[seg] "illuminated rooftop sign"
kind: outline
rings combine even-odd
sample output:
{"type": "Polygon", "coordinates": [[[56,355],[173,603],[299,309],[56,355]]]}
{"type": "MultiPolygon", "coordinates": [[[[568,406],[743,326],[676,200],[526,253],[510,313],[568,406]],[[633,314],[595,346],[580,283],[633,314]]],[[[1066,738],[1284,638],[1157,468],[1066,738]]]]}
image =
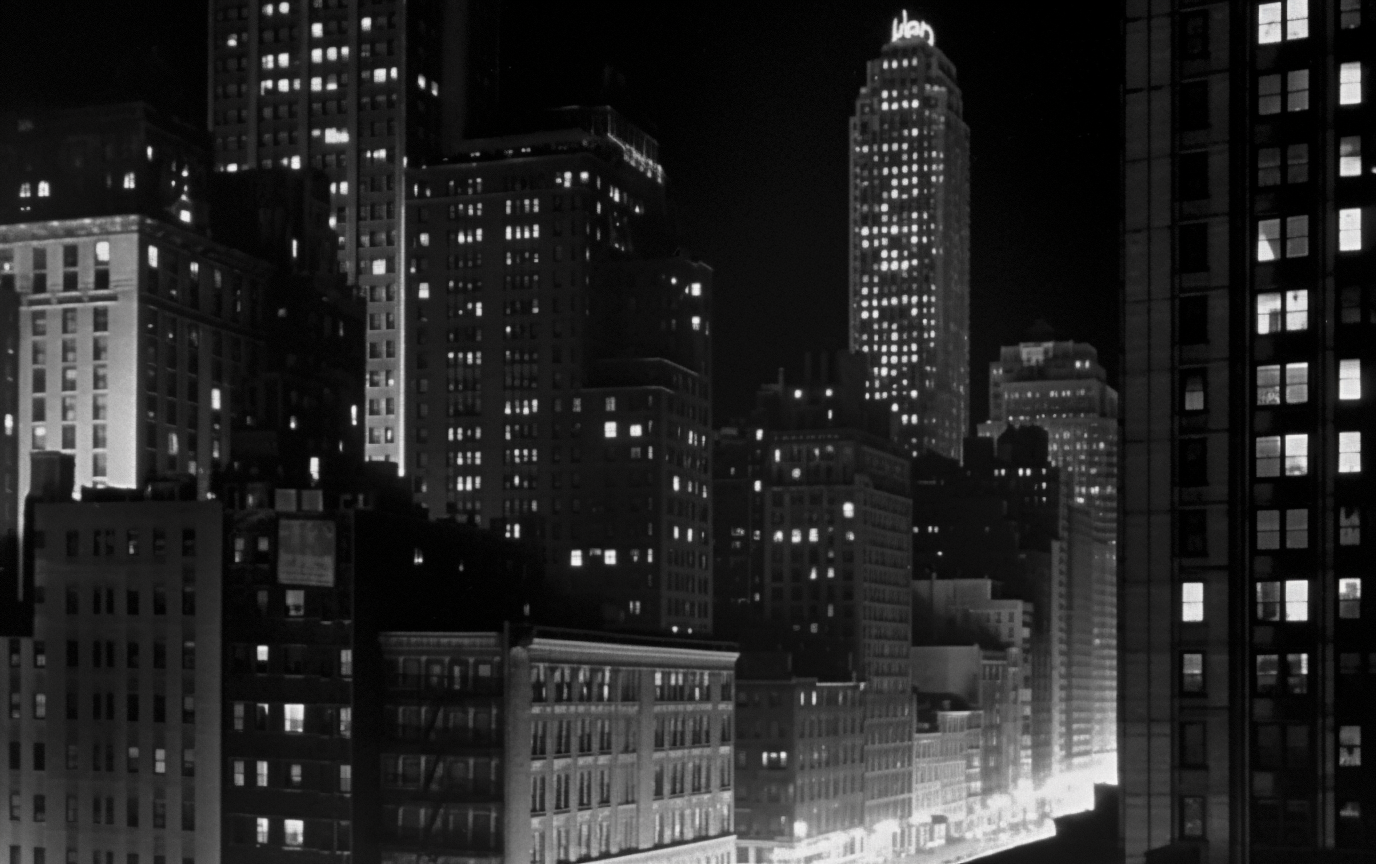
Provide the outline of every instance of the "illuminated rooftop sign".
{"type": "Polygon", "coordinates": [[[904,9],[900,18],[895,18],[892,23],[891,36],[891,41],[896,42],[919,38],[931,45],[935,45],[934,31],[932,27],[924,21],[908,19],[908,12],[904,9]]]}

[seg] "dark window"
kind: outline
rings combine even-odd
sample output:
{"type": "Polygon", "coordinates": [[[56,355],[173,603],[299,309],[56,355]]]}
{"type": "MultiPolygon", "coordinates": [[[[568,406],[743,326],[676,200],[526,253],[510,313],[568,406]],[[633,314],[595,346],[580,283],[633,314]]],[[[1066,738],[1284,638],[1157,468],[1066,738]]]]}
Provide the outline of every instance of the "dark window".
{"type": "Polygon", "coordinates": [[[1180,344],[1187,345],[1207,344],[1209,340],[1208,333],[1208,320],[1209,304],[1207,295],[1189,295],[1179,299],[1177,331],[1180,344]]]}
{"type": "Polygon", "coordinates": [[[1206,151],[1181,154],[1178,161],[1178,195],[1181,200],[1195,200],[1204,199],[1209,196],[1209,155],[1206,151]]]}
{"type": "Polygon", "coordinates": [[[1178,443],[1177,478],[1178,485],[1184,487],[1195,487],[1208,485],[1208,457],[1207,438],[1181,438],[1178,443]]]}
{"type": "Polygon", "coordinates": [[[1203,838],[1205,834],[1205,799],[1201,796],[1182,796],[1180,800],[1180,836],[1184,838],[1203,838]]]}
{"type": "Polygon", "coordinates": [[[1208,555],[1207,532],[1207,511],[1196,509],[1178,510],[1177,541],[1178,554],[1184,557],[1199,557],[1208,555]]]}
{"type": "Polygon", "coordinates": [[[1179,741],[1180,753],[1180,766],[1187,768],[1207,768],[1206,727],[1203,722],[1185,722],[1180,725],[1179,741]]]}
{"type": "Polygon", "coordinates": [[[1177,237],[1177,249],[1178,269],[1183,273],[1194,273],[1206,271],[1209,265],[1208,258],[1208,226],[1204,223],[1193,223],[1179,226],[1177,237]]]}
{"type": "Polygon", "coordinates": [[[1184,82],[1179,89],[1179,129],[1183,131],[1203,130],[1209,128],[1209,82],[1204,80],[1184,82]]]}
{"type": "Polygon", "coordinates": [[[1182,695],[1203,695],[1205,691],[1205,655],[1201,652],[1182,652],[1179,656],[1179,679],[1180,691],[1182,695]]]}
{"type": "Polygon", "coordinates": [[[1179,49],[1183,58],[1188,59],[1208,58],[1209,54],[1209,13],[1206,9],[1182,14],[1178,20],[1179,49]]]}

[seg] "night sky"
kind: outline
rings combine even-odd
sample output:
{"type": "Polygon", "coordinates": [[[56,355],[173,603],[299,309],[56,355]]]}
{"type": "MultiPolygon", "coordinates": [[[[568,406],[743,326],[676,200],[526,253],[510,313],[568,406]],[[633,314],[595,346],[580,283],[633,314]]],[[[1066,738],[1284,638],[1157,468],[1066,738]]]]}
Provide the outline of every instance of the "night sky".
{"type": "MultiPolygon", "coordinates": [[[[775,377],[779,366],[795,368],[803,351],[846,346],[848,121],[867,61],[878,54],[901,3],[858,0],[840,2],[748,3],[545,2],[507,0],[503,38],[503,102],[512,107],[611,101],[659,139],[683,246],[715,269],[716,406],[718,423],[747,411],[756,386],[775,377]]],[[[1011,4],[949,0],[908,5],[909,15],[931,22],[939,46],[956,65],[972,139],[972,422],[986,419],[987,365],[1002,344],[1018,341],[1035,318],[1046,318],[1060,337],[1093,342],[1113,376],[1118,366],[1118,93],[1120,44],[1117,3],[1011,4]]],[[[0,4],[7,51],[0,53],[0,110],[37,104],[83,104],[142,95],[203,125],[205,113],[206,4],[200,0],[132,0],[120,4],[45,0],[0,4]]]]}

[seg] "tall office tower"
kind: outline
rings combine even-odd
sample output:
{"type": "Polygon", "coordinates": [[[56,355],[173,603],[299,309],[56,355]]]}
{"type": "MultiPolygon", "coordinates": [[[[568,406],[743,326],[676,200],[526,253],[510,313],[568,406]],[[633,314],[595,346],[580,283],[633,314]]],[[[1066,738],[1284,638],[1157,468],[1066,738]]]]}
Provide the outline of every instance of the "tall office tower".
{"type": "Polygon", "coordinates": [[[141,491],[100,490],[79,503],[72,501],[71,468],[44,471],[41,463],[72,460],[68,454],[40,453],[38,476],[65,477],[65,484],[36,484],[28,532],[36,595],[31,638],[9,639],[9,709],[0,720],[0,735],[9,745],[6,797],[11,805],[3,839],[13,860],[30,861],[219,861],[220,836],[220,608],[221,503],[186,496],[149,501],[141,491]]]}
{"type": "Polygon", "coordinates": [[[262,345],[257,332],[270,265],[208,237],[208,171],[190,133],[136,104],[26,118],[5,125],[14,174],[19,177],[17,207],[7,195],[0,230],[0,270],[19,293],[19,402],[15,428],[19,437],[19,501],[28,493],[30,452],[54,450],[75,454],[77,485],[140,488],[151,474],[194,473],[202,493],[208,491],[211,471],[227,459],[232,418],[248,411],[244,380],[259,371],[262,345]]]}
{"type": "Polygon", "coordinates": [[[497,624],[492,618],[483,629],[439,632],[389,632],[381,634],[384,712],[381,740],[382,797],[377,812],[382,864],[418,864],[423,861],[552,862],[594,859],[619,864],[728,864],[735,859],[733,796],[734,668],[737,652],[724,645],[699,641],[614,637],[594,632],[497,624]]]}
{"type": "Polygon", "coordinates": [[[864,684],[851,677],[832,678],[801,675],[794,671],[790,655],[783,652],[747,652],[738,663],[736,724],[739,734],[736,786],[739,792],[736,820],[738,860],[742,864],[793,860],[828,861],[856,860],[865,854],[868,834],[864,826],[864,684]],[[787,795],[788,787],[809,790],[806,795],[787,795]]]}
{"type": "MultiPolygon", "coordinates": [[[[457,139],[472,125],[487,122],[496,87],[495,6],[482,0],[389,0],[365,3],[360,0],[211,0],[208,124],[213,134],[217,171],[272,167],[321,169],[329,176],[342,271],[368,297],[368,312],[394,325],[401,316],[399,293],[405,167],[441,154],[446,137],[457,139]]],[[[404,371],[396,355],[370,358],[368,367],[388,383],[373,391],[378,398],[402,402],[407,391],[404,371]]],[[[402,463],[402,443],[395,424],[373,416],[365,424],[379,430],[379,441],[367,445],[367,458],[402,463]]],[[[394,347],[405,342],[399,330],[389,335],[394,347]]]]}
{"type": "Polygon", "coordinates": [[[1369,559],[1371,463],[1363,457],[1370,424],[1373,304],[1366,239],[1373,189],[1361,147],[1371,111],[1372,4],[1284,2],[1126,3],[1124,109],[1124,274],[1125,402],[1123,567],[1120,622],[1123,833],[1129,863],[1178,850],[1209,862],[1347,861],[1368,859],[1376,837],[1376,783],[1360,743],[1373,715],[1370,675],[1375,672],[1369,559]]]}
{"type": "Polygon", "coordinates": [[[1109,780],[1116,772],[1117,729],[1117,583],[1119,419],[1118,394],[1106,381],[1106,374],[1092,345],[1054,340],[1049,328],[1039,322],[1029,334],[1029,341],[1002,348],[1000,359],[990,364],[989,421],[979,425],[979,436],[997,439],[1010,425],[1035,425],[1047,431],[1049,461],[1060,469],[1075,503],[1089,512],[1094,540],[1091,551],[1077,550],[1090,556],[1093,599],[1091,609],[1074,611],[1092,616],[1090,638],[1094,652],[1092,683],[1095,694],[1093,749],[1098,768],[1109,780]]]}
{"type": "MultiPolygon", "coordinates": [[[[656,142],[608,108],[561,112],[552,130],[462,143],[463,155],[408,173],[408,259],[401,327],[411,341],[402,354],[413,402],[407,407],[373,389],[393,373],[370,369],[367,412],[407,435],[407,459],[417,497],[431,512],[500,527],[511,537],[542,542],[550,575],[572,592],[602,598],[607,620],[635,628],[700,633],[711,630],[708,438],[710,427],[710,268],[677,254],[666,224],[666,204],[656,142]]],[[[390,323],[370,315],[369,355],[386,356],[394,347],[390,323]]]]}
{"type": "MultiPolygon", "coordinates": [[[[727,515],[743,521],[717,523],[722,544],[744,539],[758,549],[744,582],[737,577],[724,589],[737,593],[744,583],[746,593],[721,602],[733,611],[727,635],[750,649],[791,651],[799,674],[830,676],[846,672],[866,682],[864,701],[866,738],[865,823],[873,850],[897,854],[912,850],[911,802],[911,524],[908,457],[889,437],[892,414],[864,397],[868,369],[862,356],[843,353],[810,359],[801,382],[769,385],[761,389],[754,419],[743,431],[747,458],[727,457],[727,469],[745,470],[751,481],[732,490],[755,500],[724,502],[727,515]]],[[[740,554],[727,546],[718,557],[740,554]]]]}
{"type": "Polygon", "coordinates": [[[903,14],[877,59],[870,61],[851,124],[850,349],[868,355],[871,371],[869,396],[893,411],[899,422],[897,437],[914,457],[928,450],[958,460],[967,431],[969,362],[969,204],[969,131],[962,118],[962,101],[953,64],[935,47],[932,28],[903,14]]]}

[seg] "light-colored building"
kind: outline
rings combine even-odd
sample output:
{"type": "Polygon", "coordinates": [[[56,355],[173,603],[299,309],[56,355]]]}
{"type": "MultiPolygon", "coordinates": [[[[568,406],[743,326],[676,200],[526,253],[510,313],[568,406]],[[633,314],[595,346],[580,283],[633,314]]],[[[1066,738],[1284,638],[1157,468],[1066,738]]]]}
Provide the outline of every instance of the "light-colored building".
{"type": "Polygon", "coordinates": [[[3,833],[13,861],[34,862],[138,861],[214,864],[220,860],[221,506],[218,502],[121,499],[119,493],[106,493],[110,500],[72,502],[69,489],[50,496],[67,503],[36,503],[32,524],[35,602],[33,637],[9,640],[9,710],[0,720],[0,738],[8,742],[9,760],[4,792],[9,818],[3,833]]]}
{"type": "Polygon", "coordinates": [[[732,864],[736,855],[733,808],[734,669],[737,653],[711,643],[619,638],[601,634],[538,629],[453,633],[385,633],[380,637],[386,687],[382,739],[382,861],[386,864],[415,864],[422,859],[545,864],[595,858],[629,864],[732,864]]]}
{"type": "MultiPolygon", "coordinates": [[[[1046,429],[1049,461],[1061,470],[1073,504],[1089,511],[1090,548],[1072,550],[1068,637],[1084,648],[1075,656],[1088,658],[1087,668],[1070,670],[1078,693],[1074,700],[1090,707],[1075,737],[1091,736],[1091,742],[1075,741],[1068,745],[1076,754],[1091,749],[1097,770],[1107,778],[1116,776],[1117,724],[1117,568],[1119,445],[1119,401],[1093,346],[1069,341],[1055,341],[1046,333],[1046,338],[1001,348],[1000,360],[990,363],[989,421],[978,426],[981,437],[996,439],[1010,426],[1033,425],[1046,429]]],[[[1083,757],[1074,758],[1075,768],[1086,768],[1083,757]]]]}
{"type": "Polygon", "coordinates": [[[869,61],[850,127],[850,349],[867,355],[871,373],[867,395],[890,408],[898,420],[898,439],[914,457],[928,450],[958,460],[967,430],[969,374],[969,164],[969,139],[955,67],[937,47],[932,27],[908,19],[905,11],[876,59],[869,61]]]}
{"type": "Polygon", "coordinates": [[[915,693],[916,730],[913,739],[913,784],[914,794],[912,822],[915,828],[915,849],[924,850],[973,834],[972,807],[977,811],[981,794],[979,774],[983,715],[981,711],[970,709],[968,703],[953,694],[915,693]]]}
{"type": "Polygon", "coordinates": [[[246,414],[244,379],[259,370],[261,341],[254,335],[270,265],[209,240],[189,228],[139,215],[129,215],[0,226],[0,268],[14,271],[19,299],[18,495],[22,501],[30,484],[29,453],[55,450],[74,455],[77,486],[140,488],[152,475],[194,474],[200,494],[208,493],[212,471],[229,460],[231,426],[236,416],[246,414]]]}

